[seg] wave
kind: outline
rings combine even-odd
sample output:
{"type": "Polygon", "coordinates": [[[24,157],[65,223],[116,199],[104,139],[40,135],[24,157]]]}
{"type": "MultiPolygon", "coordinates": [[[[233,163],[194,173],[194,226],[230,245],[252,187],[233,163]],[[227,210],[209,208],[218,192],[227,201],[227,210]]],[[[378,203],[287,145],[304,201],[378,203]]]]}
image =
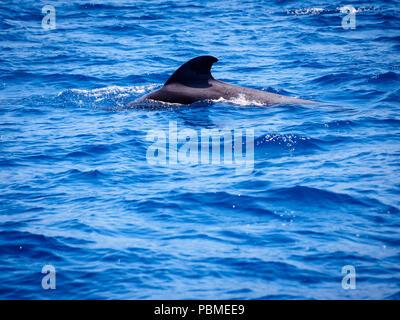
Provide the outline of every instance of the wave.
{"type": "Polygon", "coordinates": [[[69,89],[59,92],[55,101],[62,103],[64,105],[69,104],[81,107],[106,108],[118,108],[125,107],[127,103],[148,91],[153,90],[160,85],[143,85],[141,86],[133,86],[129,87],[113,86],[89,90],[81,89],[69,89]]]}
{"type": "Polygon", "coordinates": [[[109,174],[104,172],[104,170],[95,169],[87,170],[71,169],[66,171],[54,174],[54,179],[56,179],[60,182],[71,182],[75,183],[78,181],[83,181],[92,183],[96,183],[109,177],[109,174]]]}
{"type": "MultiPolygon", "coordinates": [[[[279,219],[281,218],[271,211],[266,209],[258,197],[249,195],[237,195],[226,192],[182,192],[182,193],[170,196],[167,203],[163,198],[154,198],[134,203],[136,208],[147,212],[158,211],[165,213],[177,209],[184,214],[186,219],[190,219],[187,215],[187,213],[194,212],[201,206],[203,214],[210,215],[209,220],[213,215],[215,219],[220,213],[216,212],[223,212],[236,215],[240,214],[261,216],[279,219]]],[[[196,218],[197,214],[193,218],[199,223],[209,223],[204,220],[196,218]]]]}
{"type": "Polygon", "coordinates": [[[101,10],[99,11],[106,10],[110,10],[108,9],[115,10],[124,10],[122,9],[129,10],[136,10],[134,11],[140,10],[140,7],[139,7],[135,5],[119,5],[107,4],[95,3],[87,2],[89,3],[79,4],[75,4],[76,8],[79,10],[101,10]]]}
{"type": "Polygon", "coordinates": [[[370,78],[368,80],[369,82],[375,84],[390,85],[395,84],[395,83],[400,81],[400,76],[398,73],[391,71],[392,72],[387,72],[370,76],[370,78]]]}
{"type": "Polygon", "coordinates": [[[275,202],[283,202],[288,204],[292,207],[311,208],[317,209],[320,208],[324,208],[324,210],[335,211],[344,211],[349,212],[349,208],[352,207],[358,212],[357,210],[366,209],[368,208],[373,210],[378,213],[382,213],[382,212],[394,214],[399,214],[400,210],[393,206],[385,204],[376,199],[372,198],[353,196],[343,193],[339,193],[316,188],[298,185],[293,187],[273,189],[266,192],[268,198],[275,202]]]}
{"type": "Polygon", "coordinates": [[[74,81],[98,81],[101,79],[94,77],[90,76],[81,74],[68,74],[58,73],[48,74],[34,73],[22,70],[17,70],[7,73],[3,74],[0,79],[6,81],[10,80],[17,81],[26,81],[27,79],[31,79],[37,81],[67,81],[65,80],[74,81]]]}
{"type": "Polygon", "coordinates": [[[362,79],[363,78],[361,75],[353,73],[344,72],[342,73],[330,74],[321,76],[316,78],[311,81],[315,83],[322,85],[340,85],[344,82],[346,82],[350,80],[362,79]]]}

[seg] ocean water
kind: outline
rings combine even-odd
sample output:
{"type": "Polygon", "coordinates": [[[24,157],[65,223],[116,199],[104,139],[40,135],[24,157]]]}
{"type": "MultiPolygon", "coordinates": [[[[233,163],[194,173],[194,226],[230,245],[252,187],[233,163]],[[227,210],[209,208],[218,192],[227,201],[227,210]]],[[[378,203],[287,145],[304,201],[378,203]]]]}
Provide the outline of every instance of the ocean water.
{"type": "MultiPolygon", "coordinates": [[[[399,1],[181,1],[43,1],[1,1],[0,11],[0,299],[400,299],[400,116],[400,18],[399,1]],[[173,71],[189,59],[199,55],[213,55],[219,59],[212,69],[215,78],[235,84],[321,102],[314,105],[279,105],[270,107],[255,105],[248,101],[206,101],[187,106],[162,106],[154,108],[125,108],[126,104],[163,85],[173,71]],[[242,171],[239,164],[189,162],[165,163],[149,161],[148,152],[155,142],[148,139],[153,129],[168,134],[171,123],[180,132],[194,132],[199,135],[206,130],[255,133],[252,168],[242,171]],[[55,7],[55,29],[42,24],[42,8],[49,4],[55,7]],[[339,8],[351,4],[355,9],[354,28],[345,28],[341,25],[347,14],[339,8]],[[56,288],[45,290],[41,283],[47,275],[55,275],[56,288]],[[51,265],[55,274],[41,273],[45,265],[51,265]]],[[[220,147],[225,139],[212,142],[220,147]]],[[[164,154],[161,147],[153,156],[164,154]]]]}

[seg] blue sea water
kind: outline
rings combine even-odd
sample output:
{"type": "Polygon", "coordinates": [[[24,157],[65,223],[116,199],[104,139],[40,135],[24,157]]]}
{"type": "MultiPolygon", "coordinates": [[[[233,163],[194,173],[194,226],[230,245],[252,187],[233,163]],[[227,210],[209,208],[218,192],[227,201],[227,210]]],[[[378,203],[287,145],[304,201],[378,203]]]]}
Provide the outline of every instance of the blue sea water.
{"type": "Polygon", "coordinates": [[[0,299],[400,299],[400,119],[399,115],[400,79],[400,1],[287,1],[283,0],[183,1],[58,1],[1,1],[0,11],[0,299]],[[235,84],[322,102],[315,105],[282,105],[267,107],[244,102],[212,101],[154,109],[123,107],[129,102],[161,86],[178,66],[197,55],[214,55],[220,60],[212,67],[215,78],[235,84]],[[178,129],[254,130],[254,170],[247,172],[236,171],[234,166],[196,163],[152,164],[145,155],[152,144],[147,138],[152,129],[167,131],[171,122],[176,122],[178,129]],[[54,266],[56,273],[56,290],[43,290],[41,269],[46,265],[54,266]],[[48,31],[42,27],[44,5],[53,5],[56,11],[56,28],[48,31]],[[355,29],[343,29],[341,7],[351,4],[355,9],[355,29]],[[344,266],[352,266],[356,272],[355,287],[346,290],[342,285],[344,266]]]}

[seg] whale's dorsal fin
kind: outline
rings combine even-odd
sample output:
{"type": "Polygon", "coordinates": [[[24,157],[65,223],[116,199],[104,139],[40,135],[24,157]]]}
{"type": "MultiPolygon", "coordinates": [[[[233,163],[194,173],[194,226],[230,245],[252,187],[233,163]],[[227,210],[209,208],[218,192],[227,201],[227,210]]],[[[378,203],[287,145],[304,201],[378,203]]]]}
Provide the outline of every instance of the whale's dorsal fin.
{"type": "Polygon", "coordinates": [[[195,83],[199,83],[207,81],[213,78],[210,71],[213,64],[219,60],[212,56],[199,56],[190,60],[178,68],[170,77],[165,84],[166,85],[173,83],[179,83],[186,84],[195,83]]]}

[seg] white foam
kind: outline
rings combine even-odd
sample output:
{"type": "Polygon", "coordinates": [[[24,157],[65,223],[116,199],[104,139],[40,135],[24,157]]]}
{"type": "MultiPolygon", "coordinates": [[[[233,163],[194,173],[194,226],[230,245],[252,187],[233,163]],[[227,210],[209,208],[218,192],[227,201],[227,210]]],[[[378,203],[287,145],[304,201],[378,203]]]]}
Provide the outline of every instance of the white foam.
{"type": "Polygon", "coordinates": [[[298,15],[317,15],[325,11],[323,8],[302,8],[298,9],[292,10],[287,10],[287,14],[298,15]]]}
{"type": "Polygon", "coordinates": [[[160,85],[155,85],[139,86],[128,87],[120,86],[113,86],[89,90],[81,89],[70,89],[63,91],[59,92],[58,95],[59,96],[66,92],[70,92],[85,96],[90,98],[91,97],[96,99],[96,101],[100,101],[109,96],[113,96],[116,98],[121,98],[128,97],[134,94],[142,94],[155,88],[160,85]]]}
{"type": "MultiPolygon", "coordinates": [[[[341,12],[341,7],[338,7],[333,10],[331,9],[327,9],[316,7],[312,7],[314,8],[308,8],[290,9],[286,10],[286,13],[290,15],[318,15],[322,13],[331,13],[335,11],[337,12],[341,12]]],[[[381,10],[380,8],[371,6],[372,7],[363,7],[355,8],[356,13],[372,11],[381,10]]]]}
{"type": "Polygon", "coordinates": [[[244,95],[241,94],[237,97],[229,99],[221,98],[215,100],[211,100],[214,102],[225,103],[229,103],[238,105],[243,106],[251,106],[249,105],[256,106],[261,106],[265,105],[265,104],[258,102],[260,101],[250,100],[246,99],[244,95]]]}

